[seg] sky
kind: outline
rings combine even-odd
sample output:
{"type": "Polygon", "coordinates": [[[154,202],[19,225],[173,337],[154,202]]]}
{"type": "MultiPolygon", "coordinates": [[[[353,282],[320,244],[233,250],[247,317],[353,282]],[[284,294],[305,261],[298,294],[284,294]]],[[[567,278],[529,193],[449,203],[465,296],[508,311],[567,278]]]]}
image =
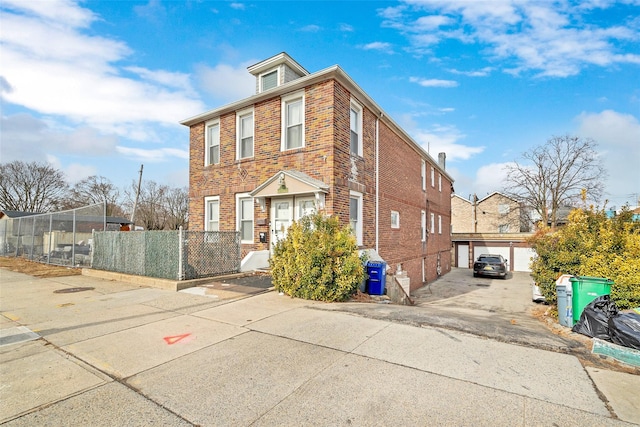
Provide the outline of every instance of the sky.
{"type": "Polygon", "coordinates": [[[609,172],[603,177],[607,207],[637,206],[640,195],[640,0],[528,1],[524,0],[342,1],[145,1],[1,0],[0,5],[0,92],[1,100],[0,161],[47,162],[64,172],[70,184],[92,175],[104,176],[121,189],[137,182],[140,165],[144,165],[143,179],[176,187],[188,187],[189,131],[179,121],[255,94],[255,81],[246,67],[285,51],[311,73],[337,64],[435,159],[440,151],[447,154],[447,171],[455,180],[455,192],[465,198],[475,193],[481,198],[504,187],[504,165],[521,159],[522,154],[556,136],[571,135],[596,141],[598,158],[609,172]]]}

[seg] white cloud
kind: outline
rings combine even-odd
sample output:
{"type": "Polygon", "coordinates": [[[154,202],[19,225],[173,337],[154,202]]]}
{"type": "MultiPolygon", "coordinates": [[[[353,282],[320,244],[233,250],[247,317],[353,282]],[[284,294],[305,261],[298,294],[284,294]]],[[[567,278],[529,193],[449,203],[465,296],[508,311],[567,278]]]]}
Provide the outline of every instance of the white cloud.
{"type": "Polygon", "coordinates": [[[458,129],[452,126],[445,126],[436,124],[427,129],[415,129],[410,132],[414,139],[427,151],[434,156],[441,152],[445,152],[447,156],[447,161],[454,161],[467,160],[475,155],[484,151],[484,147],[478,147],[468,146],[458,142],[466,137],[458,129]]]}
{"type": "Polygon", "coordinates": [[[229,4],[232,9],[241,10],[245,10],[246,8],[245,3],[233,2],[229,4]]]}
{"type": "Polygon", "coordinates": [[[482,50],[489,60],[500,59],[505,61],[504,71],[514,74],[532,70],[540,76],[565,77],[577,74],[588,65],[603,66],[626,63],[640,64],[640,56],[633,47],[640,38],[637,25],[632,16],[618,20],[614,25],[603,27],[601,22],[590,22],[589,10],[596,7],[606,9],[613,6],[613,2],[593,2],[586,8],[574,3],[502,0],[482,1],[454,0],[406,0],[401,6],[377,11],[383,19],[382,26],[396,29],[408,39],[411,44],[409,50],[421,54],[431,53],[425,48],[453,38],[464,43],[476,43],[487,47],[482,50]]]}
{"type": "Polygon", "coordinates": [[[591,113],[583,112],[576,118],[577,126],[576,133],[581,137],[594,139],[597,143],[608,175],[607,183],[605,187],[606,197],[614,204],[624,203],[619,198],[624,196],[635,195],[634,197],[627,197],[626,200],[635,200],[640,192],[640,170],[638,166],[640,162],[640,123],[637,118],[629,114],[625,114],[610,110],[606,110],[599,113],[591,113]]]}
{"type": "Polygon", "coordinates": [[[311,24],[300,28],[299,31],[306,32],[317,32],[321,30],[321,29],[322,28],[317,25],[311,24]]]}
{"type": "Polygon", "coordinates": [[[351,32],[355,31],[353,26],[345,23],[340,23],[339,26],[339,31],[344,32],[351,32]]]}
{"type": "Polygon", "coordinates": [[[380,51],[386,53],[393,53],[392,46],[390,43],[384,42],[373,42],[360,46],[363,50],[375,50],[380,51]]]}
{"type": "Polygon", "coordinates": [[[507,172],[505,168],[509,163],[493,163],[491,164],[484,165],[477,169],[473,185],[473,191],[481,198],[496,191],[502,191],[507,176],[507,172]]]}
{"type": "Polygon", "coordinates": [[[154,133],[150,130],[152,123],[178,127],[177,121],[203,110],[203,105],[190,86],[188,76],[162,70],[149,70],[139,67],[119,69],[117,64],[131,53],[130,48],[122,42],[89,34],[84,31],[96,17],[89,11],[68,1],[53,2],[20,2],[18,7],[13,3],[8,3],[12,10],[3,10],[0,52],[3,59],[2,75],[11,90],[2,92],[3,101],[22,106],[42,114],[67,118],[79,126],[91,127],[103,132],[113,133],[133,139],[146,138],[154,133]],[[61,7],[57,11],[45,5],[50,3],[61,7]]]}
{"type": "Polygon", "coordinates": [[[138,160],[138,161],[155,163],[168,161],[173,158],[184,159],[189,159],[189,154],[188,150],[184,150],[172,148],[146,149],[119,146],[115,149],[120,153],[130,158],[138,160]]]}
{"type": "Polygon", "coordinates": [[[235,67],[227,64],[219,64],[212,68],[203,64],[195,66],[196,78],[200,87],[206,92],[214,98],[216,102],[223,103],[232,102],[250,96],[255,93],[255,77],[246,71],[247,67],[256,63],[258,61],[248,61],[235,67]]]}
{"type": "Polygon", "coordinates": [[[470,77],[484,77],[489,75],[493,69],[492,67],[485,67],[481,69],[473,71],[462,71],[454,69],[447,70],[453,74],[460,75],[464,75],[470,77]]]}
{"type": "Polygon", "coordinates": [[[438,87],[447,88],[456,87],[459,85],[458,82],[452,80],[430,79],[423,79],[415,77],[410,77],[409,82],[416,83],[424,87],[438,87]]]}

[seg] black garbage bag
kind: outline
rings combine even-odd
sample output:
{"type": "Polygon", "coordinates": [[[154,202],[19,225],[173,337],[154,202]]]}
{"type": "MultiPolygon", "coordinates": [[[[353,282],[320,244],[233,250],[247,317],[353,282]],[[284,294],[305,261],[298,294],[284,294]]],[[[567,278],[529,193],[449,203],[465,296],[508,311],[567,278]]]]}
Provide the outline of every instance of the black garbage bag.
{"type": "Polygon", "coordinates": [[[608,324],[611,341],[616,344],[640,350],[640,314],[633,312],[624,312],[610,318],[608,324]]]}
{"type": "Polygon", "coordinates": [[[611,341],[609,330],[609,319],[618,314],[619,310],[613,301],[611,301],[609,295],[600,296],[595,299],[585,307],[578,322],[573,326],[572,331],[594,338],[611,341]]]}

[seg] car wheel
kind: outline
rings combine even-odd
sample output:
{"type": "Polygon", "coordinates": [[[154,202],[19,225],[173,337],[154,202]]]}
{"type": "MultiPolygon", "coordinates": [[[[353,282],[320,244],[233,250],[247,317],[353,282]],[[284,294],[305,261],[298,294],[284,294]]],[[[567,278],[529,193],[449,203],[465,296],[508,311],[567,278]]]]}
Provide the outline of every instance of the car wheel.
{"type": "Polygon", "coordinates": [[[473,274],[473,277],[478,277],[478,275],[475,271],[473,274]]]}

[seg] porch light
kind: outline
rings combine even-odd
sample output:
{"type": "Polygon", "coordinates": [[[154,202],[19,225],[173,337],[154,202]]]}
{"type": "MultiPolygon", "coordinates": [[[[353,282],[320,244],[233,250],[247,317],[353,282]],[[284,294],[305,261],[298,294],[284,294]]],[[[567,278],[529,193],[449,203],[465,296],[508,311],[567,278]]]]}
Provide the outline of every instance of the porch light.
{"type": "Polygon", "coordinates": [[[266,202],[264,197],[259,197],[255,199],[257,206],[258,204],[262,212],[264,212],[266,208],[266,202]]]}

